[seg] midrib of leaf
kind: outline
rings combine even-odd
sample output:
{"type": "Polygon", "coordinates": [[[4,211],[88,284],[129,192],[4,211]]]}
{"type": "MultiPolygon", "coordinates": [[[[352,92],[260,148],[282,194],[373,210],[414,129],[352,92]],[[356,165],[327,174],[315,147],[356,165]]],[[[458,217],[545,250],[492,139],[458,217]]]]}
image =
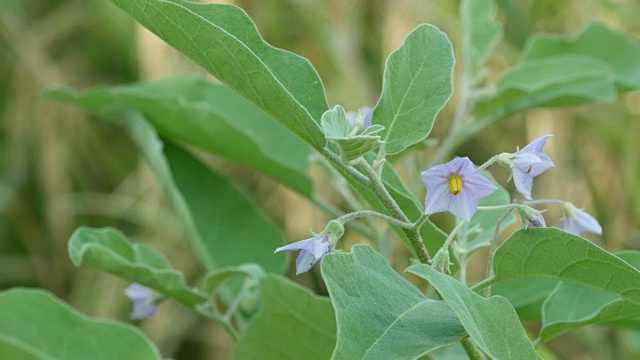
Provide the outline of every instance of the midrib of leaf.
{"type": "MultiPolygon", "coordinates": [[[[410,84],[406,88],[403,96],[397,109],[398,109],[395,113],[393,119],[390,124],[389,129],[386,133],[383,139],[386,143],[395,126],[397,120],[400,115],[400,110],[401,110],[406,99],[410,91],[409,90],[413,85],[417,76],[423,71],[423,66],[427,59],[424,57],[421,62],[419,68],[420,70],[415,73],[412,77],[410,84]]],[[[402,43],[401,48],[405,45],[402,43]]]]}
{"type": "MultiPolygon", "coordinates": [[[[374,349],[375,347],[380,341],[390,330],[395,324],[401,320],[404,320],[404,317],[414,310],[420,307],[425,301],[421,301],[399,314],[395,320],[391,323],[386,328],[383,332],[367,350],[363,355],[363,359],[366,358],[370,351],[374,349]]],[[[424,334],[418,327],[412,326],[416,331],[424,334]]],[[[396,315],[386,309],[382,309],[388,313],[394,316],[396,315]]]]}
{"type": "MultiPolygon", "coordinates": [[[[159,0],[158,2],[162,3],[170,7],[173,6],[178,7],[198,18],[209,25],[214,29],[233,39],[240,46],[247,50],[269,73],[275,81],[289,96],[310,119],[315,123],[315,121],[308,111],[289,90],[288,88],[283,85],[281,81],[262,60],[255,52],[236,37],[222,28],[216,25],[188,8],[174,2],[159,0]]],[[[151,17],[147,15],[148,11],[145,10],[146,6],[153,7],[157,12],[157,14],[161,14],[164,20],[171,23],[178,28],[183,35],[192,41],[192,36],[189,36],[178,23],[174,22],[164,15],[160,9],[150,4],[145,4],[142,8],[138,6],[139,12],[143,13],[145,17],[150,23],[154,23],[151,17]]],[[[259,100],[262,110],[279,119],[279,116],[272,112],[265,104],[263,99],[258,96],[253,96],[249,101],[259,100]]],[[[313,133],[316,129],[310,130],[305,121],[296,121],[297,126],[301,125],[305,128],[305,132],[309,134],[313,133]]],[[[209,58],[206,53],[198,46],[192,46],[191,49],[196,51],[204,58],[209,58]]],[[[213,63],[208,60],[207,65],[215,69],[219,68],[213,63]]],[[[218,43],[225,48],[230,55],[235,58],[230,51],[226,47],[222,41],[218,43]]],[[[163,37],[161,27],[156,27],[155,30],[163,37]]],[[[317,149],[317,145],[313,143],[311,136],[308,140],[317,149]]],[[[296,113],[295,109],[288,108],[292,113],[296,113]]],[[[255,94],[255,88],[251,87],[250,88],[255,94]]],[[[232,84],[228,85],[233,88],[232,84]]],[[[118,2],[121,0],[113,0],[118,2]]]]}

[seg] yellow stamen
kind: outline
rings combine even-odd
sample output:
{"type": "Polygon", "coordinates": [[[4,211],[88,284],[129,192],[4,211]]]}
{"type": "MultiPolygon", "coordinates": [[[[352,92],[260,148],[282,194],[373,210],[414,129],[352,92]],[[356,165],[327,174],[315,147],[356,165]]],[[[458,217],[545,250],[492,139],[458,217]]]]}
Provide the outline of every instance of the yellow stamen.
{"type": "Polygon", "coordinates": [[[454,174],[449,177],[449,179],[448,184],[450,192],[454,195],[456,195],[461,191],[463,183],[462,180],[458,174],[454,174]]]}

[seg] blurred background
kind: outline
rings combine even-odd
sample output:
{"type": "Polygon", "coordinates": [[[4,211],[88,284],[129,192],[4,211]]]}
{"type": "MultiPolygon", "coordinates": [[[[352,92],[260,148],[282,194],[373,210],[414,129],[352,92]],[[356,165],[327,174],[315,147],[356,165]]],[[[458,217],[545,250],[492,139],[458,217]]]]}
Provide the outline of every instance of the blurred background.
{"type": "MultiPolygon", "coordinates": [[[[135,239],[168,254],[175,267],[193,275],[201,271],[183,239],[151,171],[145,165],[124,130],[69,106],[42,98],[46,88],[64,84],[81,89],[101,84],[116,84],[163,79],[180,74],[204,74],[203,70],[139,26],[107,0],[1,0],[0,9],[0,289],[18,286],[43,287],[89,315],[129,322],[130,303],[122,294],[126,282],[86,267],[74,269],[65,251],[70,234],[79,226],[114,226],[126,231],[135,230],[135,239]]],[[[536,180],[533,197],[566,199],[594,214],[605,234],[588,238],[609,251],[640,248],[640,92],[625,94],[610,104],[589,105],[566,109],[538,109],[503,120],[456,151],[479,164],[498,152],[512,151],[545,133],[555,134],[545,148],[557,166],[536,180]]],[[[457,1],[391,0],[245,0],[228,2],[242,6],[254,20],[263,37],[273,45],[306,56],[317,69],[325,85],[330,105],[340,104],[349,109],[375,105],[380,92],[385,58],[418,23],[431,22],[449,35],[457,53],[462,43],[457,1]]],[[[574,33],[594,19],[640,38],[640,0],[499,0],[499,19],[505,28],[505,37],[489,60],[489,79],[494,79],[517,58],[527,38],[534,32],[574,33]]],[[[221,329],[172,304],[163,304],[159,316],[140,325],[166,356],[178,359],[227,359],[233,343],[221,329]]],[[[250,169],[211,156],[211,163],[253,195],[266,214],[286,231],[289,242],[308,237],[309,226],[318,232],[329,218],[303,199],[250,169]]],[[[640,336],[634,333],[598,327],[587,327],[552,340],[546,348],[550,359],[630,359],[640,357],[640,336]]],[[[399,171],[420,197],[425,194],[417,176],[431,152],[413,152],[397,163],[399,171]]],[[[441,138],[447,131],[456,102],[456,94],[440,114],[430,138],[441,138]]],[[[409,263],[402,242],[394,241],[391,251],[394,267],[401,270],[409,263]]],[[[316,189],[326,198],[340,202],[320,172],[315,169],[316,189]]],[[[323,293],[319,272],[295,278],[323,293]]],[[[558,226],[561,210],[553,206],[546,216],[549,226],[558,226]]],[[[509,175],[499,169],[493,173],[503,184],[509,175]]],[[[435,217],[444,229],[451,228],[450,219],[435,217]]],[[[473,266],[483,269],[482,258],[473,266]]],[[[348,241],[364,241],[353,236],[348,241]]]]}

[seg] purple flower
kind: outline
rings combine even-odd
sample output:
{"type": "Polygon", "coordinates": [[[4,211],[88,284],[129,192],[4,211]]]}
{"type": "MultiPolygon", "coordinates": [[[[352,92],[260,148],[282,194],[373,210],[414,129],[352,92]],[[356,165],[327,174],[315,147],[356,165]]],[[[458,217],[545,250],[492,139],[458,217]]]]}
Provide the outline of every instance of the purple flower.
{"type": "Polygon", "coordinates": [[[294,251],[301,250],[296,261],[296,275],[309,271],[314,266],[329,252],[330,244],[329,235],[326,236],[316,237],[296,242],[283,247],[277,248],[274,252],[287,251],[294,251]]]}
{"type": "Polygon", "coordinates": [[[546,223],[544,217],[540,214],[538,213],[534,215],[536,215],[537,219],[535,220],[528,219],[528,227],[546,227],[546,223]]]}
{"type": "Polygon", "coordinates": [[[595,218],[583,210],[577,208],[572,204],[567,202],[563,206],[564,217],[560,225],[561,230],[578,235],[584,232],[596,234],[602,234],[602,228],[595,218]]]}
{"type": "Polygon", "coordinates": [[[479,173],[472,162],[467,157],[455,159],[445,164],[435,166],[421,174],[422,181],[427,189],[425,201],[425,214],[430,215],[430,214],[448,211],[454,215],[469,222],[471,218],[477,209],[479,201],[492,193],[497,189],[494,184],[479,173]]]}
{"type": "Polygon", "coordinates": [[[512,174],[516,190],[527,199],[531,201],[531,191],[533,184],[533,178],[541,174],[548,169],[554,166],[553,161],[542,151],[547,139],[553,135],[545,135],[536,139],[519,151],[512,159],[512,174]]]}
{"type": "Polygon", "coordinates": [[[158,293],[151,289],[136,283],[134,283],[125,289],[125,294],[133,303],[133,313],[129,316],[133,319],[144,319],[154,317],[157,311],[157,307],[158,293]]]}
{"type": "Polygon", "coordinates": [[[371,125],[371,121],[373,110],[374,109],[369,107],[359,108],[358,112],[347,112],[346,115],[349,123],[351,127],[357,126],[356,121],[359,117],[364,115],[362,122],[363,121],[361,128],[364,129],[371,125]]]}

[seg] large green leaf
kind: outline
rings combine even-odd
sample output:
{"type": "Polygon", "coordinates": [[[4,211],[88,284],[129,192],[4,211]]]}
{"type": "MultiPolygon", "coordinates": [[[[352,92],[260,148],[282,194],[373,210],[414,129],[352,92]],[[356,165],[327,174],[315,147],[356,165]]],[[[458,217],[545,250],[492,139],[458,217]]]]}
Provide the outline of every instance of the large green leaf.
{"type": "Polygon", "coordinates": [[[518,230],[504,243],[498,249],[494,255],[493,262],[494,277],[481,284],[478,288],[497,282],[517,278],[538,278],[569,282],[605,292],[640,306],[640,271],[618,257],[600,248],[594,244],[580,237],[555,228],[530,228],[526,230],[518,230]]]}
{"type": "Polygon", "coordinates": [[[258,314],[250,323],[234,349],[233,358],[241,360],[249,359],[264,360],[297,359],[324,360],[330,357],[336,342],[336,326],[333,308],[329,300],[312,294],[309,290],[281,277],[268,275],[260,281],[260,289],[262,308],[258,314]]]}
{"type": "Polygon", "coordinates": [[[386,61],[382,94],[372,116],[372,123],[385,126],[382,138],[386,143],[385,147],[387,154],[395,154],[414,144],[423,140],[430,133],[436,116],[450,98],[452,91],[452,78],[454,59],[451,43],[445,34],[432,25],[424,24],[419,26],[406,37],[400,48],[393,52],[386,61]]]}
{"type": "Polygon", "coordinates": [[[286,264],[286,254],[271,255],[274,249],[284,244],[284,237],[277,227],[256,209],[249,196],[227,179],[217,174],[190,154],[172,145],[164,145],[152,127],[136,113],[128,113],[125,123],[142,154],[156,175],[166,197],[184,226],[187,238],[196,254],[208,270],[252,262],[257,263],[269,272],[282,272],[286,264]]]}
{"type": "Polygon", "coordinates": [[[601,60],[579,55],[560,55],[552,57],[532,60],[517,65],[505,72],[496,84],[494,89],[477,100],[475,111],[479,116],[499,111],[504,115],[536,107],[547,106],[564,106],[575,105],[590,102],[603,102],[612,101],[617,95],[614,76],[611,67],[601,60]]]}
{"type": "Polygon", "coordinates": [[[599,60],[610,66],[615,76],[615,80],[620,90],[640,89],[640,64],[638,60],[640,56],[640,43],[635,39],[623,33],[615,31],[600,23],[591,23],[573,38],[569,38],[556,35],[544,34],[533,36],[525,47],[520,61],[527,62],[537,59],[557,56],[563,54],[570,54],[586,56],[599,60]]]}
{"type": "Polygon", "coordinates": [[[469,67],[469,71],[477,74],[495,46],[500,40],[502,36],[502,29],[499,23],[495,19],[497,11],[497,6],[494,0],[462,0],[460,12],[464,32],[463,45],[463,56],[469,67]]]}
{"type": "Polygon", "coordinates": [[[138,83],[113,87],[101,87],[78,93],[68,89],[57,89],[49,91],[48,95],[55,99],[72,103],[98,115],[119,117],[121,110],[134,109],[143,115],[163,137],[188,144],[242,163],[256,169],[308,197],[312,195],[312,184],[307,175],[309,164],[310,147],[275,120],[226,86],[215,84],[200,77],[183,77],[152,83],[138,83]]]}
{"type": "Polygon", "coordinates": [[[186,285],[183,274],[172,268],[169,262],[164,256],[141,244],[132,244],[119,230],[111,228],[97,229],[82,227],[74,232],[69,241],[68,248],[69,256],[73,264],[78,267],[84,263],[101,270],[115,275],[131,282],[136,282],[166,294],[188,305],[193,305],[207,301],[207,297],[198,291],[186,285]]]}
{"type": "Polygon", "coordinates": [[[91,318],[77,311],[45,291],[29,289],[12,289],[0,293],[0,353],[3,359],[22,360],[31,359],[52,360],[50,359],[83,360],[89,358],[97,360],[120,359],[161,359],[159,352],[151,342],[136,328],[112,321],[108,321],[91,318]]]}
{"type": "Polygon", "coordinates": [[[366,245],[355,245],[352,249],[352,253],[333,253],[324,257],[322,265],[322,272],[336,312],[338,327],[337,344],[332,359],[389,359],[393,358],[416,359],[428,352],[460,341],[466,334],[460,323],[446,303],[426,298],[417,288],[397,274],[382,256],[366,245]]]}
{"type": "Polygon", "coordinates": [[[418,264],[410,267],[406,270],[427,280],[436,289],[453,311],[476,344],[488,355],[494,359],[536,359],[540,358],[526,334],[514,309],[506,299],[497,295],[487,299],[477,294],[455,279],[436,270],[432,267],[424,264],[418,264]]]}
{"type": "Polygon", "coordinates": [[[494,284],[491,288],[491,294],[501,296],[506,298],[516,310],[521,320],[539,320],[541,317],[542,307],[549,294],[553,291],[558,283],[557,281],[546,279],[538,279],[518,278],[494,284]]]}
{"type": "Polygon", "coordinates": [[[328,108],[322,84],[316,72],[307,60],[292,53],[272,47],[263,41],[251,20],[242,9],[231,5],[215,4],[201,4],[180,0],[111,0],[135,19],[169,44],[195,61],[221,81],[271,115],[318,150],[323,149],[326,142],[319,126],[321,116],[328,108]]]}
{"type": "MultiPolygon", "coordinates": [[[[563,282],[557,286],[544,303],[542,320],[543,326],[537,342],[543,343],[565,332],[588,324],[603,323],[640,317],[640,305],[623,300],[612,294],[575,284],[563,282]]],[[[637,269],[640,268],[640,251],[628,251],[618,254],[619,257],[637,269]]]]}

